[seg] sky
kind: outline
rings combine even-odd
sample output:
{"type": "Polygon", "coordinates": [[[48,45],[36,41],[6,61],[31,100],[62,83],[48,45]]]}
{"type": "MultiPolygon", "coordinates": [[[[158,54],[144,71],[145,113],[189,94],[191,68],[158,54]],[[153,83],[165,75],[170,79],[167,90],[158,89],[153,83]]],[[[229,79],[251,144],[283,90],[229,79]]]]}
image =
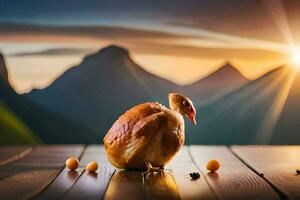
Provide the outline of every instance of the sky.
{"type": "Polygon", "coordinates": [[[84,56],[108,45],[114,44],[127,48],[135,61],[146,70],[179,84],[189,84],[204,77],[229,61],[245,76],[250,79],[254,79],[274,68],[289,62],[292,53],[300,43],[300,1],[294,0],[223,0],[166,0],[162,1],[146,0],[62,0],[58,1],[42,0],[1,0],[0,5],[0,50],[5,55],[11,81],[18,92],[22,93],[27,92],[34,88],[44,88],[68,68],[80,63],[84,56]]]}

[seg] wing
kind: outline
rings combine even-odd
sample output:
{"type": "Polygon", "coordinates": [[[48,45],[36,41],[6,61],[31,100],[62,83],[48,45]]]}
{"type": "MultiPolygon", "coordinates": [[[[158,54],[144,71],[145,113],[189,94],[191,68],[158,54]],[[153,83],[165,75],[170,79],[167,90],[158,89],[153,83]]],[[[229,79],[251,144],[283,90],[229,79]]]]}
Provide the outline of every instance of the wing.
{"type": "Polygon", "coordinates": [[[115,139],[109,143],[105,143],[105,147],[110,155],[109,157],[111,162],[117,167],[121,168],[129,162],[148,142],[153,134],[157,132],[164,127],[168,119],[168,115],[163,112],[158,112],[141,119],[136,122],[129,133],[119,135],[119,137],[115,137],[115,139]]]}
{"type": "Polygon", "coordinates": [[[155,133],[159,132],[162,129],[164,129],[167,123],[168,117],[166,113],[162,112],[161,112],[149,116],[137,122],[133,129],[132,134],[132,142],[128,144],[126,151],[126,158],[127,162],[130,160],[145,146],[155,133]]]}
{"type": "Polygon", "coordinates": [[[119,118],[112,126],[104,138],[103,141],[106,146],[109,147],[113,144],[115,144],[116,140],[121,140],[119,141],[125,142],[122,140],[126,140],[131,138],[132,133],[133,129],[137,122],[156,113],[162,112],[163,108],[159,104],[151,102],[147,102],[136,106],[132,108],[126,112],[121,116],[119,118]]]}

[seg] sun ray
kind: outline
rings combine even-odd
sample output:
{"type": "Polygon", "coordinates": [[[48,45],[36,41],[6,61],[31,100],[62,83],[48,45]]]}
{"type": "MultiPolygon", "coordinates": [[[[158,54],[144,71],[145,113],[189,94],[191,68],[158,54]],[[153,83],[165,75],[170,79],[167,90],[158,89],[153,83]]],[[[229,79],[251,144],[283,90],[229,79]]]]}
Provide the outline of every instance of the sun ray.
{"type": "Polygon", "coordinates": [[[275,0],[271,1],[267,0],[263,0],[263,3],[268,12],[271,14],[272,18],[278,29],[281,33],[289,46],[293,46],[294,44],[293,36],[292,35],[289,25],[287,17],[284,6],[282,0],[275,0]]]}
{"type": "Polygon", "coordinates": [[[272,133],[279,119],[284,107],[290,91],[292,85],[295,79],[297,72],[298,71],[294,68],[290,68],[289,70],[285,71],[287,78],[283,81],[281,89],[278,92],[278,94],[276,98],[273,102],[265,116],[263,122],[262,122],[260,127],[257,132],[255,141],[260,144],[268,144],[272,136],[272,133]]]}
{"type": "Polygon", "coordinates": [[[295,47],[294,41],[289,25],[287,17],[282,0],[275,0],[270,3],[270,1],[264,0],[263,2],[266,8],[271,15],[274,22],[277,26],[278,30],[280,31],[287,43],[288,49],[285,50],[289,56],[291,65],[290,69],[285,72],[287,77],[283,80],[281,89],[277,92],[279,93],[272,103],[263,120],[257,132],[255,141],[261,144],[267,144],[270,140],[272,136],[273,129],[274,129],[279,119],[285,105],[291,88],[296,76],[298,70],[297,69],[300,64],[300,50],[295,47]]]}

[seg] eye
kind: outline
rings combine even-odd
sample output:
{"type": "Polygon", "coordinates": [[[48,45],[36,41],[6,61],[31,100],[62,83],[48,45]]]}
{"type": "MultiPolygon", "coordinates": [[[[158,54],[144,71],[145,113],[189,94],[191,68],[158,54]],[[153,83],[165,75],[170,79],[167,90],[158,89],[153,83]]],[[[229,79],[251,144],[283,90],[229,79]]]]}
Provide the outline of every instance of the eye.
{"type": "Polygon", "coordinates": [[[184,102],[182,102],[185,107],[190,107],[190,103],[188,101],[184,100],[182,101],[184,102]]]}

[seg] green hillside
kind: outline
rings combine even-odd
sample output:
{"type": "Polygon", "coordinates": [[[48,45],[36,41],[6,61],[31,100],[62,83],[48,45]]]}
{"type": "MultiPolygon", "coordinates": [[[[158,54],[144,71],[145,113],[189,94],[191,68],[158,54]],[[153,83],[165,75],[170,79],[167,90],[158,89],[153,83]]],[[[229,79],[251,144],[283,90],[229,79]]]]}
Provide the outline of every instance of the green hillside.
{"type": "Polygon", "coordinates": [[[17,94],[10,84],[4,57],[0,52],[0,77],[0,144],[27,144],[48,143],[56,144],[61,143],[65,144],[68,143],[89,143],[90,141],[86,135],[91,136],[94,143],[98,143],[101,139],[94,134],[87,128],[80,126],[77,122],[71,121],[51,112],[45,110],[21,95],[17,94]]]}
{"type": "MultiPolygon", "coordinates": [[[[82,127],[76,124],[76,122],[70,121],[60,117],[50,112],[44,110],[30,101],[24,97],[16,93],[13,88],[5,84],[1,78],[0,81],[0,101],[1,105],[5,105],[6,115],[1,113],[3,119],[9,119],[11,128],[10,131],[15,130],[19,130],[19,132],[9,132],[7,127],[7,125],[4,121],[0,121],[0,130],[5,129],[6,135],[10,135],[5,142],[2,138],[4,134],[0,133],[0,139],[1,143],[6,144],[18,143],[17,141],[13,140],[15,138],[20,138],[20,133],[24,133],[21,135],[34,135],[32,134],[28,134],[28,130],[34,133],[40,138],[43,143],[74,143],[80,141],[80,143],[88,143],[88,139],[85,134],[91,135],[88,129],[82,127]],[[16,125],[16,121],[23,125],[14,127],[16,125]],[[26,129],[20,129],[20,127],[26,127],[26,129]],[[18,119],[12,121],[11,119],[18,119]],[[9,116],[15,116],[13,117],[7,117],[9,116]],[[6,113],[11,113],[9,115],[6,113]],[[13,138],[11,140],[8,138],[13,138]],[[12,135],[16,134],[16,136],[12,135]]],[[[31,141],[25,140],[20,140],[19,143],[25,144],[31,143],[31,141]]],[[[95,136],[93,139],[96,144],[100,139],[95,136]]],[[[36,143],[40,140],[35,140],[36,143]]]]}
{"type": "Polygon", "coordinates": [[[0,130],[0,136],[1,134],[0,141],[0,145],[3,144],[36,144],[40,142],[40,140],[32,130],[28,127],[15,115],[2,103],[0,101],[0,125],[1,123],[0,130]]]}

